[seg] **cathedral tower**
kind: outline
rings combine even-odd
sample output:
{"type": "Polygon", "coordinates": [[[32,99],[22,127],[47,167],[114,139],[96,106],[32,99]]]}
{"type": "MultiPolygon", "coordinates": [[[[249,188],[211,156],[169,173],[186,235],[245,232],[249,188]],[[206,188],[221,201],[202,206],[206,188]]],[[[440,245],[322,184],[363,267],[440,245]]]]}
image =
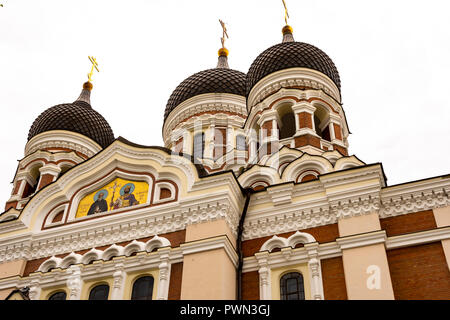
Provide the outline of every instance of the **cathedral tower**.
{"type": "Polygon", "coordinates": [[[267,49],[254,60],[249,69],[246,80],[246,88],[248,117],[245,128],[246,132],[250,133],[248,141],[251,161],[256,162],[264,155],[274,153],[283,145],[313,154],[320,154],[325,151],[336,150],[343,155],[347,155],[348,144],[347,139],[349,132],[341,102],[340,81],[339,74],[332,60],[321,50],[309,44],[294,41],[293,29],[287,24],[282,30],[283,36],[282,42],[267,49]]]}
{"type": "Polygon", "coordinates": [[[12,195],[6,204],[5,211],[11,208],[22,209],[32,195],[55,180],[70,168],[86,160],[102,150],[114,141],[113,132],[105,118],[91,107],[90,96],[93,85],[89,81],[84,83],[82,91],[77,100],[72,103],[59,104],[47,109],[38,116],[30,128],[24,156],[19,162],[13,185],[12,195]]]}

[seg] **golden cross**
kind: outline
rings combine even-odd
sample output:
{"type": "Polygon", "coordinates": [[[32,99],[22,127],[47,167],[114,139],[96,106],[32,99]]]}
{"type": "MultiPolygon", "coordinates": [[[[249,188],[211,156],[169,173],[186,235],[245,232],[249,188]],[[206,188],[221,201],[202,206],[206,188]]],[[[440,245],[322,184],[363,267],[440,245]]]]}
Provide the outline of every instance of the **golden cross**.
{"type": "Polygon", "coordinates": [[[229,38],[225,24],[220,18],[219,21],[223,30],[223,34],[221,38],[222,48],[226,48],[224,47],[225,39],[225,35],[228,39],[229,38]]]}
{"type": "Polygon", "coordinates": [[[287,20],[289,17],[289,16],[286,4],[284,0],[282,0],[285,10],[285,22],[287,26],[287,23],[288,25],[287,20]]]}
{"type": "Polygon", "coordinates": [[[97,63],[95,58],[91,56],[88,56],[89,59],[92,64],[91,71],[88,75],[88,81],[91,82],[92,82],[92,76],[94,71],[94,67],[99,73],[98,64],[99,63],[97,63]]]}

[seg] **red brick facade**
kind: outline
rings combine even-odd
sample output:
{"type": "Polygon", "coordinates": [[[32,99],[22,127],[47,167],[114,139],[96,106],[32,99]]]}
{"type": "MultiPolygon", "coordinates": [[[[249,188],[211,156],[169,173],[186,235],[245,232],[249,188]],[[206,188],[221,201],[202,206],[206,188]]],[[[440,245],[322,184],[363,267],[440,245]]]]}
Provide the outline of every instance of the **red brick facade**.
{"type": "Polygon", "coordinates": [[[446,300],[450,300],[450,272],[444,254],[441,242],[436,242],[428,244],[391,250],[387,251],[387,256],[394,293],[395,299],[402,300],[419,300],[423,299],[427,300],[431,299],[436,300],[441,299],[446,300]]]}
{"type": "Polygon", "coordinates": [[[323,281],[324,297],[325,300],[347,300],[347,295],[342,257],[338,257],[334,258],[321,260],[322,276],[323,281]]]}
{"type": "Polygon", "coordinates": [[[380,219],[381,230],[382,229],[386,230],[387,237],[394,236],[409,233],[422,231],[436,228],[436,224],[432,209],[427,211],[417,212],[388,218],[380,219]]]}
{"type": "MultiPolygon", "coordinates": [[[[335,241],[335,239],[339,237],[338,224],[332,224],[313,228],[300,230],[300,232],[310,233],[319,243],[322,243],[335,241]]],[[[274,235],[266,237],[244,241],[243,240],[242,247],[244,257],[252,256],[259,251],[262,245],[274,235]]],[[[277,236],[288,238],[288,237],[296,232],[287,232],[289,233],[278,234],[277,236]]]]}
{"type": "Polygon", "coordinates": [[[183,264],[182,262],[180,263],[176,263],[171,265],[170,283],[169,287],[168,300],[180,300],[181,296],[182,273],[183,269],[183,264]]]}
{"type": "Polygon", "coordinates": [[[242,299],[245,300],[259,300],[259,275],[258,271],[253,271],[251,272],[247,272],[242,274],[242,299]]]}

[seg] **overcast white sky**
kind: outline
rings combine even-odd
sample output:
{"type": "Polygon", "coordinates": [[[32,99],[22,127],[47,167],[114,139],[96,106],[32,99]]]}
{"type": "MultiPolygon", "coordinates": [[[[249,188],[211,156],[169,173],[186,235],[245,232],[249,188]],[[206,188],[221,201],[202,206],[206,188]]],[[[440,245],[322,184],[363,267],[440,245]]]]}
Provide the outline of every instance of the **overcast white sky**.
{"type": "MultiPolygon", "coordinates": [[[[122,136],[133,142],[146,145],[163,145],[161,136],[164,108],[171,93],[180,82],[193,73],[216,66],[221,34],[219,18],[226,22],[230,38],[225,45],[230,50],[229,63],[231,68],[246,72],[257,55],[270,46],[281,41],[281,29],[284,24],[284,12],[281,0],[170,0],[88,1],[0,0],[5,6],[0,8],[0,141],[2,149],[0,160],[0,200],[2,207],[9,197],[18,160],[23,157],[29,128],[36,117],[47,108],[60,103],[73,102],[78,96],[90,70],[89,55],[96,57],[101,71],[93,76],[92,106],[107,119],[116,137],[122,136]]],[[[374,1],[348,0],[324,0],[320,1],[286,0],[290,15],[289,24],[293,27],[295,40],[313,44],[327,53],[335,63],[341,76],[344,107],[351,133],[349,151],[367,163],[382,162],[390,185],[450,173],[449,125],[450,121],[450,2],[442,0],[417,1],[381,0],[374,1]]]]}

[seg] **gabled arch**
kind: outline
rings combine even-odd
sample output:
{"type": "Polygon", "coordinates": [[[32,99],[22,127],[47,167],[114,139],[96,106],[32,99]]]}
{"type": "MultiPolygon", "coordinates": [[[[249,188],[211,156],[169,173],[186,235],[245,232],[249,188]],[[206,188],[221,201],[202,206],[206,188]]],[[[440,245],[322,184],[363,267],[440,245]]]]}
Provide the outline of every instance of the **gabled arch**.
{"type": "Polygon", "coordinates": [[[104,251],[103,252],[101,256],[101,259],[107,261],[114,257],[120,256],[123,255],[124,248],[115,244],[114,244],[108,248],[104,251]]]}
{"type": "Polygon", "coordinates": [[[145,245],[144,243],[139,241],[133,240],[132,242],[125,246],[123,250],[123,254],[126,256],[130,256],[135,253],[138,252],[144,251],[145,249],[145,245]]]}
{"type": "Polygon", "coordinates": [[[81,263],[86,264],[88,264],[94,261],[99,260],[103,252],[94,248],[87,252],[82,256],[81,263]]]}
{"type": "Polygon", "coordinates": [[[297,232],[287,238],[281,237],[275,235],[264,243],[261,247],[259,251],[267,251],[271,252],[273,250],[277,248],[281,249],[287,247],[295,248],[299,244],[305,244],[309,243],[316,242],[315,238],[311,234],[297,231],[297,232]]]}
{"type": "Polygon", "coordinates": [[[305,153],[298,159],[289,164],[285,169],[282,175],[283,182],[296,181],[299,175],[304,172],[308,170],[316,170],[319,174],[323,174],[334,171],[333,165],[326,159],[320,156],[310,155],[305,153]]]}
{"type": "Polygon", "coordinates": [[[343,155],[337,151],[335,150],[331,151],[328,151],[324,152],[321,156],[325,158],[330,161],[333,165],[334,166],[337,160],[343,157],[343,155]]]}
{"type": "Polygon", "coordinates": [[[277,184],[281,182],[279,175],[276,169],[270,167],[266,167],[255,165],[253,167],[239,176],[238,180],[241,186],[245,188],[249,187],[256,182],[261,181],[265,182],[268,185],[272,185],[277,184]]]}
{"type": "Polygon", "coordinates": [[[60,267],[59,266],[62,260],[61,258],[58,258],[54,256],[53,256],[50,258],[42,263],[38,269],[38,271],[43,272],[47,272],[54,268],[60,267]]]}
{"type": "Polygon", "coordinates": [[[81,263],[82,257],[82,255],[71,252],[68,256],[64,257],[64,259],[59,263],[58,267],[63,268],[67,268],[71,265],[81,263]]]}
{"type": "MultiPolygon", "coordinates": [[[[99,181],[99,177],[111,178],[120,171],[125,173],[129,176],[130,172],[135,172],[135,176],[141,173],[157,177],[171,174],[178,186],[178,194],[185,196],[199,179],[207,174],[202,166],[194,164],[190,159],[178,154],[172,154],[170,150],[160,147],[146,147],[133,144],[122,138],[118,138],[111,145],[87,160],[73,167],[53,183],[38,191],[34,196],[25,206],[19,218],[25,225],[37,230],[40,229],[48,212],[48,208],[52,208],[69,201],[73,207],[82,195],[81,190],[88,192],[101,185],[105,181],[99,181]]],[[[67,219],[73,212],[70,207],[67,219]]],[[[154,178],[148,181],[153,182],[154,178]]]]}
{"type": "Polygon", "coordinates": [[[163,247],[170,246],[171,244],[169,240],[163,237],[160,237],[156,235],[154,237],[145,243],[145,251],[150,252],[151,252],[156,249],[163,247]]]}
{"type": "Polygon", "coordinates": [[[354,156],[347,157],[343,157],[337,160],[335,164],[334,169],[335,171],[348,169],[351,168],[365,165],[365,163],[360,160],[355,156],[353,155],[354,156]]]}
{"type": "Polygon", "coordinates": [[[288,164],[292,162],[301,157],[305,153],[297,149],[290,148],[286,146],[282,146],[278,152],[271,154],[265,163],[259,163],[271,167],[278,170],[280,177],[288,164]]]}

